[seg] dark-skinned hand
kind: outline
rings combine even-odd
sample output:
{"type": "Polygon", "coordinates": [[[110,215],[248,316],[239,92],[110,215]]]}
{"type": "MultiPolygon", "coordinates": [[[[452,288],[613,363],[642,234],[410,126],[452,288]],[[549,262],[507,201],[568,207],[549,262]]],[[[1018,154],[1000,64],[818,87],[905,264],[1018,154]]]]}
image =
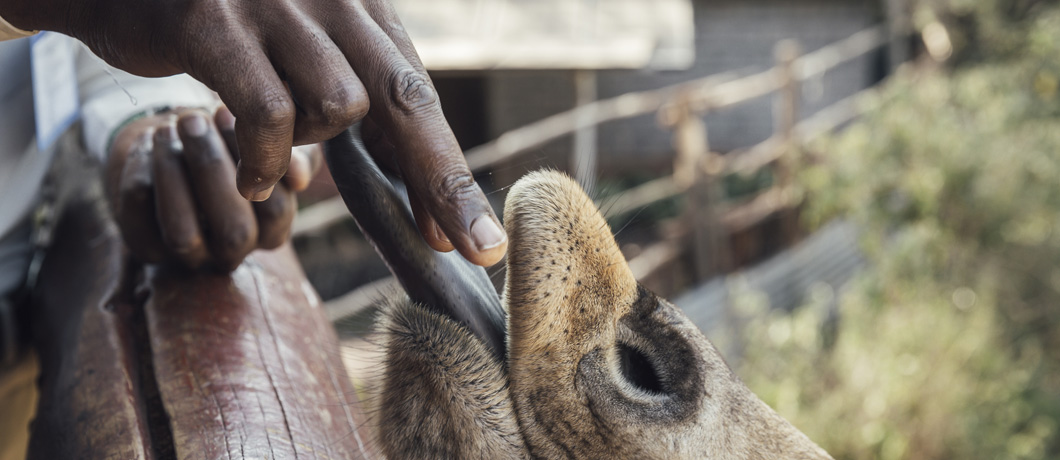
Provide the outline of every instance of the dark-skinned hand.
{"type": "Polygon", "coordinates": [[[238,120],[235,131],[240,153],[235,182],[240,194],[256,202],[266,199],[289,165],[292,145],[314,144],[330,138],[367,115],[366,123],[375,126],[388,149],[372,151],[376,157],[392,157],[408,185],[416,221],[427,242],[438,251],[456,249],[471,262],[486,266],[501,260],[508,242],[482,191],[475,182],[441,110],[436,91],[388,0],[189,0],[150,2],[130,0],[0,0],[0,15],[13,25],[26,30],[52,30],[78,38],[111,65],[141,76],[163,76],[185,72],[216,91],[238,120]]]}
{"type": "Polygon", "coordinates": [[[304,190],[323,159],[319,144],[294,148],[286,174],[268,199],[258,202],[247,202],[235,191],[235,171],[236,154],[233,114],[223,107],[214,116],[199,110],[184,109],[143,118],[125,126],[116,134],[106,166],[105,185],[108,199],[125,242],[135,256],[148,263],[178,263],[193,269],[208,267],[232,271],[254,248],[274,249],[288,239],[296,207],[295,192],[304,190]]]}

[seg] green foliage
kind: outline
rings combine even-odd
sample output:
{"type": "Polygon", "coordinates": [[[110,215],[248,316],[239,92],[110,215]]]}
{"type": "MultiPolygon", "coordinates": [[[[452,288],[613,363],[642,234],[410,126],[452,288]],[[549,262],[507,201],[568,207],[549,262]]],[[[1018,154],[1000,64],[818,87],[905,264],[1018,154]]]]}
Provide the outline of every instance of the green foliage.
{"type": "Polygon", "coordinates": [[[948,71],[910,72],[891,79],[860,123],[813,149],[824,153],[823,161],[803,172],[801,179],[810,201],[806,215],[811,226],[841,216],[860,223],[870,266],[843,292],[834,297],[824,288],[793,314],[766,311],[755,293],[738,294],[733,302],[748,320],[740,338],[743,360],[737,371],[755,392],[838,458],[923,459],[1060,459],[1060,157],[1060,11],[1038,5],[1020,22],[1012,17],[988,18],[1003,2],[947,0],[934,4],[964,5],[980,26],[1007,40],[981,52],[981,60],[948,71]],[[838,302],[839,320],[830,317],[828,305],[838,302]]]}
{"type": "Polygon", "coordinates": [[[937,21],[945,25],[956,52],[953,61],[956,65],[973,65],[980,62],[1004,59],[1020,59],[1032,39],[1028,33],[1028,28],[1035,27],[1034,18],[1048,11],[1059,2],[1055,0],[908,0],[912,6],[914,28],[921,30],[930,22],[937,21]]]}

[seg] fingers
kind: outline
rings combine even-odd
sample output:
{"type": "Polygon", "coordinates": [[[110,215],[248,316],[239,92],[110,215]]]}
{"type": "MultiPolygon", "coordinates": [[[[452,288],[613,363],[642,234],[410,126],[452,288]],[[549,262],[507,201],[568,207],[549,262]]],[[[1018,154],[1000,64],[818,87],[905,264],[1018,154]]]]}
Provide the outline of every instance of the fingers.
{"type": "Polygon", "coordinates": [[[124,164],[110,198],[116,222],[120,229],[126,244],[132,253],[144,263],[159,263],[165,260],[167,255],[160,228],[156,219],[154,190],[151,172],[151,138],[153,131],[144,132],[144,137],[125,157],[124,164]]]}
{"type": "Polygon", "coordinates": [[[269,43],[270,53],[293,94],[298,109],[294,130],[294,144],[301,145],[322,142],[335,136],[364,117],[369,110],[369,99],[364,87],[340,51],[322,29],[293,13],[288,17],[281,18],[288,33],[281,37],[271,37],[277,43],[269,43]]]}
{"type": "Polygon", "coordinates": [[[229,151],[231,157],[234,162],[238,162],[239,158],[238,147],[235,132],[235,117],[227,107],[222,105],[217,110],[214,116],[214,120],[216,127],[221,134],[229,151]]]}
{"type": "Polygon", "coordinates": [[[235,167],[222,137],[204,113],[197,111],[184,111],[178,122],[179,133],[184,149],[183,157],[193,195],[203,218],[203,227],[211,259],[217,267],[223,270],[233,270],[256,246],[258,239],[258,227],[252,206],[237,193],[235,183],[235,167]]]}
{"type": "MultiPolygon", "coordinates": [[[[273,249],[280,246],[289,239],[294,216],[297,211],[297,200],[294,192],[304,190],[323,163],[323,153],[319,144],[294,147],[290,166],[284,178],[284,185],[279,186],[269,198],[261,202],[253,203],[253,209],[258,225],[258,236],[257,247],[265,249],[273,249]]],[[[232,113],[222,106],[216,113],[214,118],[216,125],[232,154],[238,162],[238,149],[232,129],[235,123],[232,113]]]]}
{"type": "Polygon", "coordinates": [[[300,192],[306,189],[317,172],[322,163],[322,150],[320,144],[313,144],[309,145],[295,147],[292,152],[291,162],[287,172],[284,177],[284,182],[291,191],[300,192]]]}
{"type": "Polygon", "coordinates": [[[262,202],[254,203],[253,207],[259,227],[258,247],[265,249],[274,249],[280,246],[289,239],[294,216],[297,210],[297,204],[295,193],[282,185],[277,187],[270,198],[262,202]]]}
{"type": "Polygon", "coordinates": [[[200,268],[208,258],[208,252],[201,233],[194,200],[184,169],[181,158],[181,147],[173,120],[157,128],[154,135],[152,151],[152,175],[155,187],[154,191],[156,216],[161,232],[162,238],[171,255],[190,268],[200,268]]]}
{"type": "MultiPolygon", "coordinates": [[[[255,248],[275,249],[288,239],[296,206],[295,196],[285,181],[269,199],[253,204],[240,197],[235,188],[235,165],[227,144],[234,144],[234,119],[228,111],[219,112],[212,118],[202,111],[185,109],[175,115],[150,117],[131,124],[117,136],[106,173],[107,189],[116,220],[130,249],[144,262],[157,263],[175,260],[192,269],[209,265],[224,270],[232,270],[255,248]]],[[[316,145],[297,148],[295,170],[298,182],[307,183],[321,159],[316,145]]]]}
{"type": "MultiPolygon", "coordinates": [[[[427,76],[407,59],[400,49],[371,18],[365,19],[365,11],[354,11],[347,15],[355,18],[352,24],[330,31],[336,43],[343,51],[364,83],[372,102],[370,117],[379,124],[399,153],[397,162],[409,188],[414,192],[426,213],[416,214],[417,221],[431,216],[457,250],[471,262],[480,265],[491,265],[500,260],[506,249],[507,239],[484,195],[473,179],[454,136],[446,123],[435,91],[427,76]]],[[[438,239],[427,238],[435,249],[445,249],[438,239]]],[[[357,4],[345,6],[357,10],[357,4]]]]}
{"type": "MultiPolygon", "coordinates": [[[[313,142],[333,135],[365,113],[364,92],[372,102],[370,117],[379,124],[397,151],[397,165],[423,209],[416,216],[422,220],[433,218],[435,224],[462,255],[480,266],[495,263],[502,257],[508,243],[495,215],[469,171],[453,135],[446,122],[433,87],[392,9],[380,0],[360,2],[341,2],[314,9],[294,2],[254,19],[252,27],[227,29],[189,39],[190,48],[197,50],[188,72],[218,92],[237,119],[234,130],[239,150],[237,186],[242,196],[258,201],[264,200],[291,163],[290,148],[293,142],[313,142]],[[321,27],[304,18],[313,15],[321,27]],[[226,47],[212,46],[218,42],[229,43],[226,47]]],[[[432,246],[444,250],[443,238],[432,238],[432,246]]],[[[300,188],[299,172],[289,182],[300,188]]]]}
{"type": "Polygon", "coordinates": [[[419,230],[427,243],[436,250],[442,252],[449,252],[455,248],[439,225],[423,205],[421,201],[412,189],[408,189],[410,204],[419,230]]]}
{"type": "Polygon", "coordinates": [[[426,70],[422,64],[411,40],[408,36],[391,2],[387,0],[364,0],[366,10],[381,29],[386,34],[409,63],[422,74],[427,75],[426,70]]]}
{"type": "Polygon", "coordinates": [[[385,136],[381,128],[371,118],[367,118],[360,124],[362,141],[369,153],[381,169],[388,173],[400,176],[401,172],[397,162],[398,154],[398,150],[385,136]]]}
{"type": "Polygon", "coordinates": [[[241,29],[233,28],[219,31],[208,38],[202,37],[203,43],[193,43],[202,53],[188,73],[217,92],[237,120],[234,130],[239,149],[236,183],[240,195],[253,201],[261,201],[267,198],[286,170],[289,163],[295,123],[296,110],[294,101],[264,52],[257,44],[259,40],[241,29]],[[225,46],[215,46],[217,42],[229,43],[225,46]]]}
{"type": "MultiPolygon", "coordinates": [[[[306,189],[323,164],[323,151],[320,143],[293,147],[291,155],[291,162],[284,176],[284,181],[290,190],[298,192],[306,189]]],[[[230,155],[235,162],[239,161],[238,147],[234,130],[235,119],[231,112],[226,107],[222,106],[214,114],[214,122],[229,151],[230,155]]]]}

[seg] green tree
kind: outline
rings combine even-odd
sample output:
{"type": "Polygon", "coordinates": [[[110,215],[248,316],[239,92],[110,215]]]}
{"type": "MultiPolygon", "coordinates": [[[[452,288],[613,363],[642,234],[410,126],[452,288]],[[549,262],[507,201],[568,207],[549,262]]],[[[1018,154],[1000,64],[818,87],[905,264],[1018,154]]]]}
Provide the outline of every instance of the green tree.
{"type": "Polygon", "coordinates": [[[888,80],[859,122],[833,138],[812,147],[823,160],[802,172],[801,181],[808,195],[807,221],[812,226],[840,216],[860,223],[870,266],[839,296],[835,340],[826,340],[829,294],[811,295],[805,306],[790,314],[765,311],[754,292],[734,297],[734,305],[749,319],[739,338],[745,351],[738,372],[757,393],[838,458],[880,458],[1043,459],[1060,457],[1060,94],[1060,11],[1052,1],[944,0],[918,3],[918,24],[940,21],[954,41],[954,61],[946,67],[912,67],[888,80]]]}

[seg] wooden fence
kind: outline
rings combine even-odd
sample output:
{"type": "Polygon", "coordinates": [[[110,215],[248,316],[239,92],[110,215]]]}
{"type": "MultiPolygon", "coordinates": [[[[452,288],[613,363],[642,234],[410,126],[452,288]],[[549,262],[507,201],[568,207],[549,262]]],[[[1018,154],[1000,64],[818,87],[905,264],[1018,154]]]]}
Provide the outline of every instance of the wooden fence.
{"type": "MultiPolygon", "coordinates": [[[[798,115],[802,83],[887,44],[890,38],[884,26],[873,26],[807,54],[801,54],[798,43],[788,40],[777,43],[773,68],[753,74],[723,73],[649,91],[630,93],[585,104],[516,129],[465,153],[472,171],[488,169],[559,138],[611,121],[655,113],[661,125],[671,130],[676,154],[673,174],[643,184],[621,193],[608,208],[609,216],[626,213],[681,194],[687,194],[682,228],[671,238],[648,247],[629,262],[638,280],[651,274],[690,248],[694,251],[696,278],[702,280],[728,269],[727,252],[722,248],[729,232],[747,228],[778,211],[798,204],[793,185],[794,175],[802,163],[800,148],[808,141],[856,117],[871,88],[837,102],[800,121],[798,115]],[[703,115],[774,93],[774,134],[759,144],[722,155],[711,151],[703,115]],[[752,173],[763,168],[773,168],[773,186],[739,202],[728,202],[721,187],[721,178],[730,173],[752,173]]],[[[301,235],[324,228],[349,216],[339,197],[302,209],[295,221],[293,235],[301,235]]],[[[372,298],[350,294],[341,310],[350,311],[352,298],[372,298]]]]}

